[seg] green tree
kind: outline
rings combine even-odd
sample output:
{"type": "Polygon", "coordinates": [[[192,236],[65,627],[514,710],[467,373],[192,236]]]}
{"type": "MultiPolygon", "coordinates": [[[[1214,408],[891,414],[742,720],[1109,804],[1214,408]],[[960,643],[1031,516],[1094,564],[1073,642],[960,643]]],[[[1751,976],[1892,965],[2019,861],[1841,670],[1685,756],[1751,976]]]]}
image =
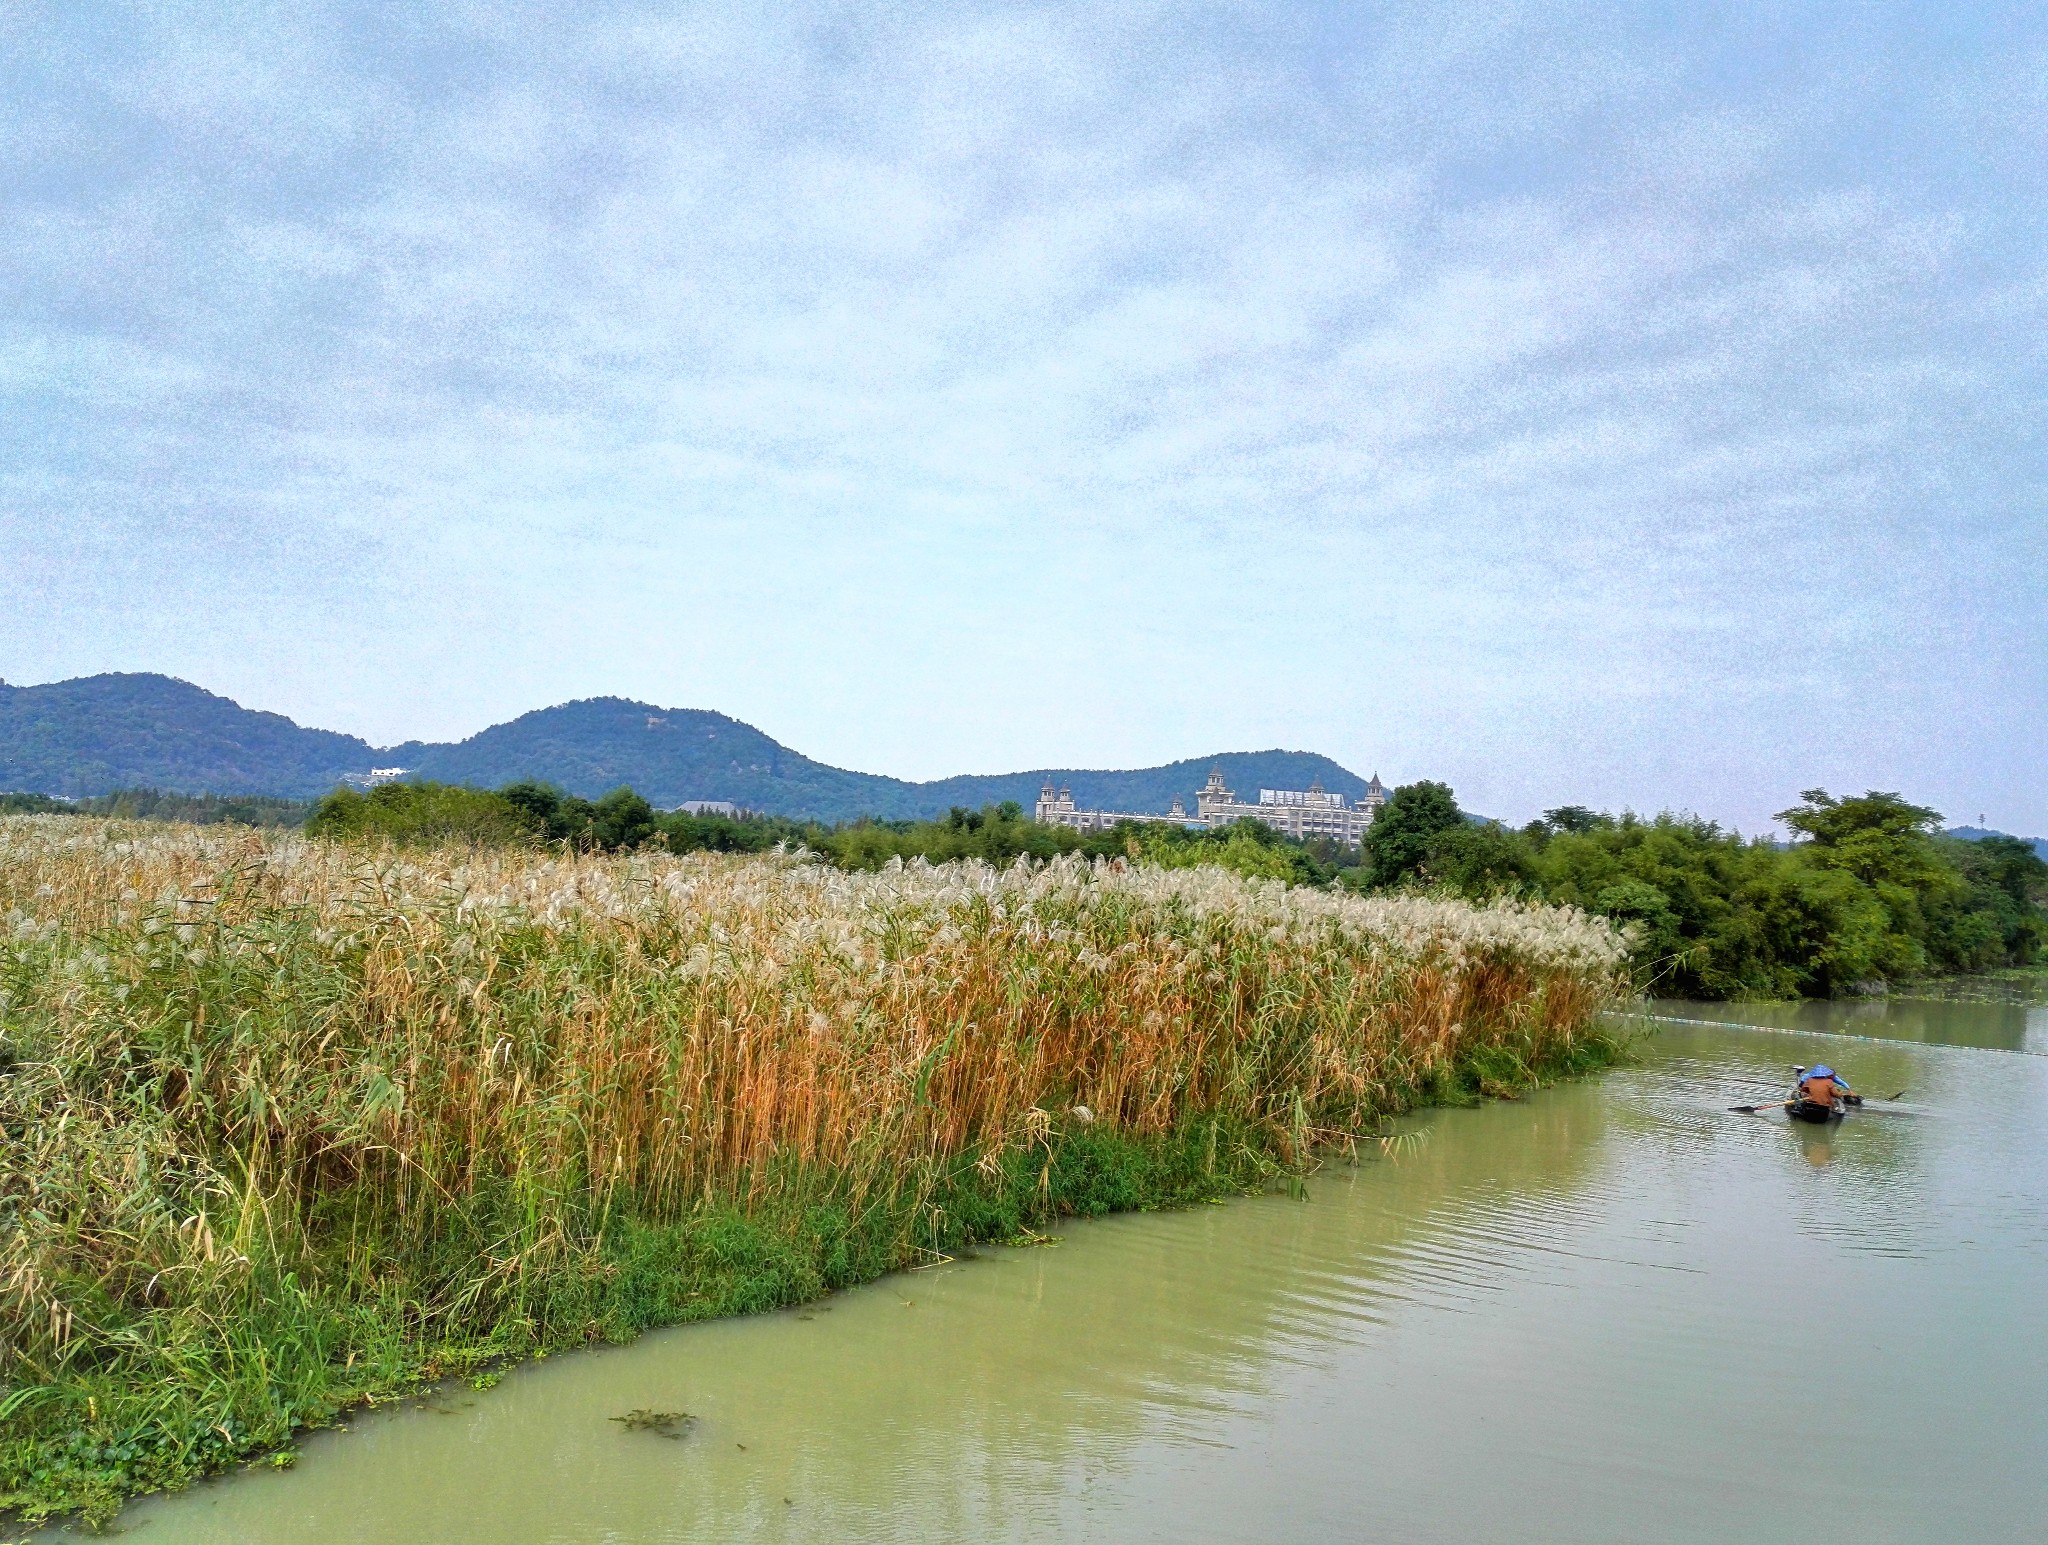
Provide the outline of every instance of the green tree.
{"type": "Polygon", "coordinates": [[[550,784],[528,781],[507,785],[497,794],[521,812],[533,834],[543,841],[565,844],[576,849],[594,851],[625,851],[643,846],[662,829],[656,813],[643,796],[623,785],[594,802],[566,793],[550,784]]]}
{"type": "Polygon", "coordinates": [[[1536,877],[1533,853],[1527,838],[1494,822],[1474,823],[1461,820],[1457,825],[1440,829],[1431,837],[1420,873],[1428,882],[1442,886],[1467,899],[1483,900],[1530,890],[1536,877]]]}
{"type": "Polygon", "coordinates": [[[412,844],[456,842],[492,844],[530,840],[535,834],[529,815],[500,794],[460,786],[426,782],[390,782],[362,792],[343,787],[326,796],[315,807],[307,823],[308,834],[337,839],[383,839],[412,844]]]}
{"type": "Polygon", "coordinates": [[[1929,906],[1929,952],[1939,970],[1974,971],[2036,963],[2048,947],[2048,866],[2028,843],[1998,834],[1975,841],[1943,840],[1939,845],[1943,855],[1961,877],[1961,890],[1936,898],[1929,906]]]}
{"type": "Polygon", "coordinates": [[[593,806],[587,831],[589,847],[606,851],[623,851],[637,848],[654,836],[657,829],[654,811],[646,799],[628,787],[621,787],[603,796],[593,806]]]}
{"type": "Polygon", "coordinates": [[[533,781],[522,781],[498,789],[498,795],[520,811],[530,830],[546,840],[567,840],[573,829],[564,816],[565,794],[551,785],[533,781]]]}
{"type": "Polygon", "coordinates": [[[1942,816],[1932,809],[1907,803],[1897,793],[1870,791],[1859,797],[1838,799],[1822,788],[1804,791],[1801,804],[1779,813],[1777,818],[1809,840],[1795,848],[1796,857],[1810,867],[1847,876],[1865,892],[1852,902],[1845,892],[1840,937],[1821,955],[1831,987],[1924,975],[1930,968],[1930,915],[1964,889],[1961,877],[1936,844],[1942,816]]]}
{"type": "Polygon", "coordinates": [[[1440,782],[1425,781],[1396,788],[1367,830],[1362,847],[1370,885],[1383,889],[1422,878],[1438,835],[1465,824],[1450,787],[1440,782]]]}
{"type": "Polygon", "coordinates": [[[1584,806],[1570,805],[1545,810],[1543,820],[1551,830],[1572,834],[1582,834],[1596,830],[1613,828],[1616,823],[1613,817],[1584,806]]]}
{"type": "Polygon", "coordinates": [[[783,844],[793,848],[806,847],[820,850],[825,830],[818,826],[775,817],[756,815],[728,816],[707,813],[699,815],[680,810],[655,816],[659,839],[673,853],[701,851],[759,853],[783,844]]]}
{"type": "Polygon", "coordinates": [[[1802,803],[1778,814],[1776,819],[1810,839],[1812,860],[1826,867],[1839,869],[1874,887],[1889,884],[1923,887],[1946,882],[1945,866],[1933,840],[1943,818],[1936,810],[1907,803],[1896,793],[1870,791],[1859,797],[1837,799],[1821,788],[1802,792],[1802,803]]]}
{"type": "Polygon", "coordinates": [[[38,793],[16,791],[0,794],[0,815],[21,814],[78,814],[76,804],[38,793]]]}
{"type": "Polygon", "coordinates": [[[1646,983],[1654,987],[1677,976],[1686,964],[1693,964],[1699,947],[1686,941],[1682,924],[1666,893],[1656,886],[1635,878],[1623,878],[1600,889],[1593,898],[1591,908],[1631,929],[1635,939],[1632,954],[1646,983]]]}
{"type": "Polygon", "coordinates": [[[1575,822],[1535,851],[1536,894],[1605,915],[1636,928],[1632,958],[1639,980],[1654,990],[1673,995],[1719,997],[1742,991],[1773,992],[1777,985],[1735,923],[1741,909],[1733,899],[1754,859],[1746,844],[1711,823],[1666,813],[1649,822],[1630,815],[1575,822]]]}

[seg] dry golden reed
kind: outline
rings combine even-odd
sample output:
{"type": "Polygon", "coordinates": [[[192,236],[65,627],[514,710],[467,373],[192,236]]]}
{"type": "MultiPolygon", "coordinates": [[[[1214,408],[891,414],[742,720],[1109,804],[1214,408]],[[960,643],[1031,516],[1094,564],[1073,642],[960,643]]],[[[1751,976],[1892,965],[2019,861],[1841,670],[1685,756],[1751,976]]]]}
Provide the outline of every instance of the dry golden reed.
{"type": "Polygon", "coordinates": [[[1319,1138],[1360,1131],[1478,1060],[1526,1070],[1559,1064],[1620,989],[1624,943],[1606,923],[1565,909],[1326,894],[1206,869],[1168,872],[1072,858],[997,871],[974,862],[845,874],[800,855],[579,857],[512,850],[423,852],[326,845],[291,835],[30,816],[0,822],[0,1294],[17,1381],[52,1377],[75,1340],[216,1303],[238,1271],[347,1272],[372,1285],[392,1235],[492,1205],[470,1278],[431,1310],[459,1316],[463,1300],[582,1249],[616,1217],[667,1220],[825,1175],[848,1204],[918,1186],[965,1160],[992,1165],[1084,1120],[1098,1130],[1161,1138],[1197,1116],[1228,1116],[1295,1161],[1319,1138]]]}

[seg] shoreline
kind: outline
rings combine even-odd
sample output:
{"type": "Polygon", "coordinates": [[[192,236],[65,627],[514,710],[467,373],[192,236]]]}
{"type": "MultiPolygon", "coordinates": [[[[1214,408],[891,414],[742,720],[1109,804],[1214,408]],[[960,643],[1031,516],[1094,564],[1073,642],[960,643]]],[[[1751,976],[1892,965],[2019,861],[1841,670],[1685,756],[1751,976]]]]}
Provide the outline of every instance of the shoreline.
{"type": "MultiPolygon", "coordinates": [[[[69,1521],[103,1527],[129,1502],[248,1469],[291,1466],[299,1437],[344,1426],[350,1415],[412,1399],[456,1383],[484,1391],[514,1367],[603,1345],[626,1346],[646,1332],[797,1308],[973,1248],[1041,1244],[1044,1230],[1065,1220],[1182,1209],[1267,1193],[1309,1176],[1350,1143],[1374,1141],[1373,1132],[1335,1134],[1290,1162],[1270,1136],[1209,1115],[1166,1137],[1140,1137],[1068,1120],[992,1187],[975,1163],[964,1158],[951,1178],[962,1185],[930,1245],[906,1241],[902,1213],[883,1214],[883,1226],[833,1239],[804,1231],[785,1204],[752,1215],[721,1205],[668,1225],[624,1222],[608,1238],[586,1272],[565,1272],[556,1289],[592,1301],[589,1334],[553,1337],[512,1349],[490,1339],[422,1348],[369,1384],[335,1391],[325,1412],[307,1413],[279,1437],[248,1437],[167,1484],[128,1490],[113,1476],[78,1472],[72,1485],[98,1493],[68,1506],[13,1505],[0,1511],[0,1529],[39,1529],[69,1521]],[[833,1246],[853,1246],[851,1270],[831,1268],[833,1246]],[[660,1304],[651,1316],[613,1317],[624,1305],[660,1304]]],[[[1476,1107],[1626,1064],[1631,1042],[1591,1026],[1562,1052],[1506,1076],[1494,1046],[1455,1066],[1437,1090],[1382,1111],[1384,1120],[1429,1109],[1476,1107]]],[[[386,1325],[402,1343],[402,1326],[386,1325]]]]}

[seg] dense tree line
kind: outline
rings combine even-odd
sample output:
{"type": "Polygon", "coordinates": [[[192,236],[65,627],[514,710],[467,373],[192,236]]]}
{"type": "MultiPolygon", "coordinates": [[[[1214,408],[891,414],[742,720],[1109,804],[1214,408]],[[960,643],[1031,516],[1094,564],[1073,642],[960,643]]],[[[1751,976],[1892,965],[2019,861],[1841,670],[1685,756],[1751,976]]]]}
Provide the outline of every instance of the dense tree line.
{"type": "Polygon", "coordinates": [[[86,798],[64,799],[37,793],[14,792],[0,793],[0,814],[48,814],[97,815],[119,819],[168,821],[202,825],[224,823],[271,827],[297,826],[306,821],[313,802],[258,795],[183,794],[138,787],[86,798]]]}
{"type": "Polygon", "coordinates": [[[313,834],[341,838],[380,837],[405,842],[552,842],[583,851],[615,852],[651,847],[674,851],[760,852],[781,844],[815,851],[841,868],[873,870],[890,861],[977,859],[1002,866],[1025,854],[1042,860],[1076,850],[1088,856],[1123,857],[1168,867],[1220,864],[1240,872],[1302,884],[1332,884],[1346,863],[1356,864],[1358,850],[1292,842],[1255,821],[1211,831],[1158,823],[1131,823],[1090,835],[1036,823],[1013,800],[976,809],[957,807],[936,821],[865,820],[833,826],[762,815],[734,817],[658,811],[632,789],[622,788],[592,802],[531,781],[493,791],[426,782],[393,782],[365,791],[340,789],[316,805],[307,826],[313,834]]]}
{"type": "Polygon", "coordinates": [[[1341,880],[1362,889],[1432,886],[1475,898],[1519,894],[1583,907],[1634,926],[1636,966],[1647,987],[1666,995],[1710,997],[1828,995],[1915,977],[2034,964],[2048,948],[2048,869],[2029,844],[2006,836],[1966,842],[1941,835],[1941,815],[1882,791],[1841,799],[1815,788],[1777,817],[1797,836],[1789,846],[1727,832],[1711,821],[1667,813],[1648,819],[1561,806],[1520,830],[1467,820],[1444,784],[1421,783],[1397,789],[1367,837],[1359,866],[1345,871],[1341,880]]]}

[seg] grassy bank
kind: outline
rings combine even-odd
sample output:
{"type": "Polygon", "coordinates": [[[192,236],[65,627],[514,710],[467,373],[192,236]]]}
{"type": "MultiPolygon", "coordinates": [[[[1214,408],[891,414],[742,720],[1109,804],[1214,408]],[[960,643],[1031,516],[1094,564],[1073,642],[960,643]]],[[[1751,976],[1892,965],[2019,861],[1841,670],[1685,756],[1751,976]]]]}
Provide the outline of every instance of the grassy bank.
{"type": "Polygon", "coordinates": [[[1605,1057],[1593,1018],[1616,993],[1622,946],[1606,924],[1571,912],[1293,891],[1211,869],[1166,872],[1111,864],[921,865],[856,875],[785,857],[578,857],[518,851],[397,852],[264,834],[33,817],[0,821],[0,1496],[19,1511],[107,1510],[124,1494],[177,1484],[410,1383],[657,1325],[790,1303],[977,1240],[1011,1238],[1067,1214],[1175,1204],[1260,1185],[1409,1104],[1501,1092],[1605,1057]]]}

